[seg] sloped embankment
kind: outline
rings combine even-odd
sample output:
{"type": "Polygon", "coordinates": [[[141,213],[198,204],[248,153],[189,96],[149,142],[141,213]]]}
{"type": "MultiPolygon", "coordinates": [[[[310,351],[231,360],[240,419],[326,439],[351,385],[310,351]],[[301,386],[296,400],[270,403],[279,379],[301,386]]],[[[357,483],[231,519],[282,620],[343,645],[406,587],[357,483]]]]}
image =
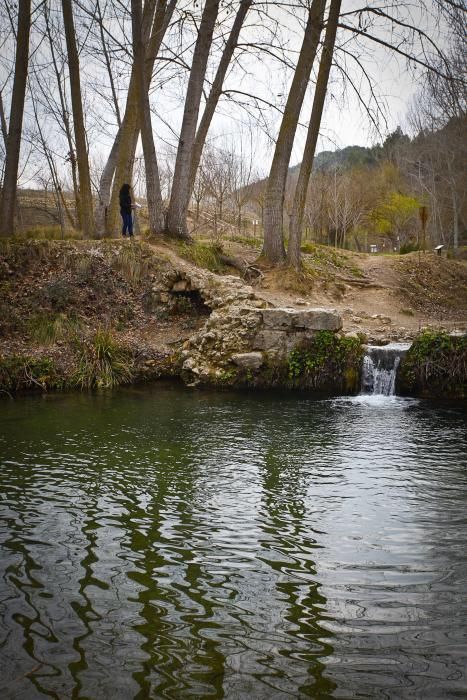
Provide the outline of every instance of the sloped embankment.
{"type": "MultiPolygon", "coordinates": [[[[0,388],[9,393],[23,389],[110,387],[121,383],[181,374],[190,383],[249,383],[274,360],[286,367],[287,355],[321,331],[332,335],[342,327],[340,317],[331,311],[307,309],[280,309],[258,297],[253,289],[232,275],[221,276],[196,267],[143,243],[126,241],[78,242],[27,241],[2,244],[0,262],[0,286],[2,294],[0,309],[0,388]]],[[[264,377],[256,383],[268,383],[264,377]]]]}

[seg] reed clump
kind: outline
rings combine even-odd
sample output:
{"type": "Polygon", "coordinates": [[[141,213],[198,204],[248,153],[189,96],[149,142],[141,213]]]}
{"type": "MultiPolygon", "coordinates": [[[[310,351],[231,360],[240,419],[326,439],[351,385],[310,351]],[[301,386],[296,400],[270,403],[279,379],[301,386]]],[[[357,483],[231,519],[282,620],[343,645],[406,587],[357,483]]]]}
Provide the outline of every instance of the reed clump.
{"type": "Polygon", "coordinates": [[[119,343],[109,329],[99,328],[91,338],[80,340],[77,347],[78,357],[78,367],[72,379],[72,384],[82,389],[103,388],[111,388],[126,383],[130,383],[133,377],[133,360],[131,352],[127,347],[119,343]]]}

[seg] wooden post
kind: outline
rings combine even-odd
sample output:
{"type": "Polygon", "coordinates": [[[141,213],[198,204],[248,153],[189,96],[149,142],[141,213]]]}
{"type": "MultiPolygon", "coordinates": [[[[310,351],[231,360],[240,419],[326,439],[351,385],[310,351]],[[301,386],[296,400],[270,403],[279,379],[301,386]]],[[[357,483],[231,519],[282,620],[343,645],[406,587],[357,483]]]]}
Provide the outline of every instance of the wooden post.
{"type": "MultiPolygon", "coordinates": [[[[419,209],[419,215],[421,223],[422,229],[422,238],[423,252],[426,253],[426,225],[428,218],[428,206],[421,206],[419,209]]],[[[418,246],[419,250],[419,262],[420,260],[420,245],[418,246]]]]}

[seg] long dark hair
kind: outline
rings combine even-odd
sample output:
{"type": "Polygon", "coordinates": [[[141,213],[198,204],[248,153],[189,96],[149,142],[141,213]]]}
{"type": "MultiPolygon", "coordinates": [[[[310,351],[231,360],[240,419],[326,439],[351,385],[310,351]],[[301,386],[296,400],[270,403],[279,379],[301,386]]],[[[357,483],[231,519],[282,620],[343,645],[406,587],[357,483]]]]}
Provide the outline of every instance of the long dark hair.
{"type": "Polygon", "coordinates": [[[120,196],[128,196],[130,193],[130,185],[125,183],[122,186],[119,193],[120,196]]]}

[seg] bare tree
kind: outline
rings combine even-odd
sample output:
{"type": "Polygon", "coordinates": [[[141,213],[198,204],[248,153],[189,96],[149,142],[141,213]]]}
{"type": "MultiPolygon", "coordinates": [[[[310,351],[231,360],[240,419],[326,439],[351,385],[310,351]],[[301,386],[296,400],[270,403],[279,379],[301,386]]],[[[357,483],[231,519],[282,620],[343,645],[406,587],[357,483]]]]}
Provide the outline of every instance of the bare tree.
{"type": "Polygon", "coordinates": [[[197,171],[193,189],[192,190],[192,199],[195,204],[195,221],[197,225],[199,221],[201,205],[205,200],[209,190],[209,181],[206,168],[202,158],[197,171]]]}
{"type": "Polygon", "coordinates": [[[311,173],[327,89],[332,60],[341,4],[341,0],[331,0],[324,43],[313,102],[312,112],[309,124],[305,148],[295,192],[289,227],[289,243],[287,255],[288,263],[297,269],[300,267],[300,249],[305,202],[311,173]]]}
{"type": "Polygon", "coordinates": [[[197,131],[192,153],[190,172],[190,189],[192,189],[207,136],[212,120],[222,92],[227,71],[230,64],[239,39],[241,29],[248,11],[252,4],[252,0],[241,0],[232,28],[220,60],[218,67],[197,131]]]}
{"type": "Polygon", "coordinates": [[[322,18],[325,4],[324,0],[314,0],[309,10],[302,45],[285,107],[277,140],[267,185],[264,214],[264,240],[262,252],[262,257],[270,263],[277,264],[285,261],[285,251],[283,239],[283,213],[286,183],[291,154],[297,126],[311,71],[316,54],[322,28],[322,18]]]}
{"type": "Polygon", "coordinates": [[[149,99],[147,87],[147,79],[145,75],[145,48],[142,36],[142,17],[141,0],[131,0],[132,16],[134,71],[137,77],[138,98],[140,117],[140,123],[146,174],[146,189],[149,215],[150,233],[155,234],[163,230],[164,220],[162,208],[162,201],[157,160],[153,137],[149,99]]]}
{"type": "MultiPolygon", "coordinates": [[[[131,182],[132,170],[140,128],[138,116],[139,110],[136,72],[132,70],[124,114],[121,126],[117,133],[99,183],[99,200],[96,212],[96,226],[99,231],[113,235],[117,228],[118,206],[118,193],[122,182],[131,182]],[[112,181],[114,185],[111,195],[112,181]]],[[[146,91],[149,90],[154,68],[154,64],[173,14],[177,0],[159,0],[155,9],[153,0],[148,0],[144,3],[142,21],[142,40],[145,47],[145,74],[146,91]]]]}
{"type": "Polygon", "coordinates": [[[214,204],[214,210],[216,226],[222,223],[225,212],[225,205],[228,198],[232,191],[232,179],[234,156],[231,151],[223,149],[217,149],[212,148],[207,149],[203,157],[205,166],[205,178],[207,191],[214,204]]]}
{"type": "MultiPolygon", "coordinates": [[[[59,44],[58,32],[54,31],[51,23],[49,3],[44,1],[43,8],[43,13],[45,24],[44,28],[50,53],[50,59],[58,93],[58,106],[54,101],[50,83],[44,80],[38,71],[34,73],[36,85],[59,128],[65,135],[68,150],[66,160],[70,165],[76,211],[78,219],[78,227],[81,227],[80,217],[81,213],[76,156],[72,130],[70,122],[67,96],[64,86],[64,70],[63,65],[65,60],[60,64],[56,48],[59,44]]],[[[38,122],[37,111],[34,106],[36,125],[38,122]]],[[[63,201],[68,216],[70,211],[63,201]]],[[[76,223],[71,224],[76,228],[76,223]]]]}
{"type": "Polygon", "coordinates": [[[174,173],[174,182],[177,186],[172,188],[167,219],[167,232],[183,239],[189,239],[186,218],[186,214],[190,196],[190,181],[192,153],[194,145],[200,105],[206,68],[215,25],[219,9],[219,0],[206,0],[194,52],[187,89],[183,119],[180,134],[174,173]]]}
{"type": "Polygon", "coordinates": [[[65,33],[69,66],[70,86],[77,157],[80,192],[80,216],[83,233],[86,238],[93,237],[94,233],[93,205],[86,138],[81,91],[80,70],[71,0],[62,0],[62,7],[65,33]]]}
{"type": "Polygon", "coordinates": [[[235,207],[235,212],[236,224],[239,232],[241,232],[242,226],[242,217],[243,211],[246,205],[251,199],[250,185],[252,180],[253,170],[253,134],[250,128],[249,137],[249,145],[245,153],[244,140],[244,133],[240,133],[239,145],[236,149],[232,148],[233,154],[232,165],[231,188],[231,197],[235,207]]]}
{"type": "Polygon", "coordinates": [[[0,236],[10,236],[14,234],[14,223],[17,187],[17,181],[25,98],[28,67],[30,26],[31,26],[31,0],[19,0],[18,11],[18,22],[15,67],[9,126],[6,144],[5,171],[3,182],[3,191],[0,206],[0,236]]]}

